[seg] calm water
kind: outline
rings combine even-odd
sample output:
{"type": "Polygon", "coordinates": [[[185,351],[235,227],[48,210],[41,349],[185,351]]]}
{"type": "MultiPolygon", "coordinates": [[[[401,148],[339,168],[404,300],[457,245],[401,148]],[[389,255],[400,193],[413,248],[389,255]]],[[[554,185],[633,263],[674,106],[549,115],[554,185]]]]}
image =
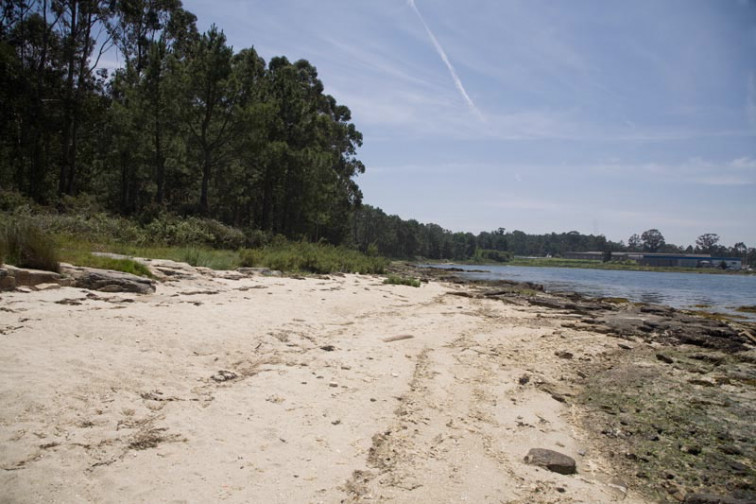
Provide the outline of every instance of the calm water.
{"type": "MultiPolygon", "coordinates": [[[[679,308],[693,308],[697,305],[707,305],[709,310],[733,313],[735,307],[756,305],[756,276],[634,271],[626,271],[568,268],[501,266],[453,266],[467,270],[486,270],[486,273],[476,272],[462,273],[466,277],[475,279],[528,281],[543,285],[548,292],[570,291],[597,297],[620,297],[642,302],[663,304],[679,308]]],[[[737,312],[741,315],[756,321],[756,315],[737,312]]]]}

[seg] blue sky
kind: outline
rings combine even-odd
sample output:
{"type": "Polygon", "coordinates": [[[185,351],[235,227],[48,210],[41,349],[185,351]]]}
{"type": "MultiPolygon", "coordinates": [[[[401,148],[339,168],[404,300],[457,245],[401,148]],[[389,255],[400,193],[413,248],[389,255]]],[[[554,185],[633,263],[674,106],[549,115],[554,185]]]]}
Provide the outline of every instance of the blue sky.
{"type": "Polygon", "coordinates": [[[576,231],[599,234],[618,241],[651,228],[658,228],[670,243],[688,245],[704,232],[718,233],[726,246],[741,241],[756,247],[756,0],[577,0],[569,1],[449,0],[184,0],[184,7],[197,15],[200,31],[218,24],[236,51],[252,46],[267,60],[281,54],[293,61],[303,57],[316,67],[328,93],[352,110],[353,121],[365,137],[359,156],[368,169],[358,180],[366,202],[391,214],[439,224],[449,230],[479,232],[501,227],[533,233],[576,231]]]}

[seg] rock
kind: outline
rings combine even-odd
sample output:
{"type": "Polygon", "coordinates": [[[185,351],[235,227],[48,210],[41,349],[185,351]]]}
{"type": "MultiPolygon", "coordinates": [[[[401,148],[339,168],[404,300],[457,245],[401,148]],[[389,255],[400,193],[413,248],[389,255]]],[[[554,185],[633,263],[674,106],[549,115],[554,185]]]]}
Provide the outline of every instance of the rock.
{"type": "Polygon", "coordinates": [[[674,360],[666,355],[661,353],[657,353],[656,356],[657,359],[665,363],[670,364],[674,363],[674,360]]]}
{"type": "Polygon", "coordinates": [[[567,351],[556,351],[555,354],[558,357],[565,359],[571,359],[573,358],[573,354],[571,352],[567,351]]]}
{"type": "Polygon", "coordinates": [[[43,283],[35,286],[36,290],[40,291],[45,290],[52,290],[61,288],[61,284],[57,283],[43,283]]]}
{"type": "Polygon", "coordinates": [[[753,503],[753,501],[749,501],[711,494],[699,493],[687,494],[684,503],[687,504],[746,504],[753,503]]]}
{"type": "Polygon", "coordinates": [[[154,293],[156,289],[154,280],[122,272],[92,268],[78,267],[67,265],[62,265],[63,271],[73,277],[74,281],[74,286],[82,288],[106,292],[130,292],[142,294],[147,294],[154,293]]]}
{"type": "Polygon", "coordinates": [[[217,382],[224,382],[236,379],[239,376],[235,373],[230,371],[224,370],[220,370],[215,374],[211,376],[211,380],[212,379],[217,382]]]}
{"type": "Polygon", "coordinates": [[[0,268],[0,290],[12,290],[16,288],[16,283],[15,276],[9,274],[5,268],[0,268]]]}
{"type": "Polygon", "coordinates": [[[671,313],[675,310],[669,306],[651,304],[647,304],[640,307],[639,311],[642,313],[648,313],[666,315],[671,313]]]}
{"type": "Polygon", "coordinates": [[[268,276],[281,277],[283,272],[276,270],[272,270],[267,268],[247,267],[239,267],[236,271],[244,275],[254,276],[255,275],[268,276]]]}
{"type": "Polygon", "coordinates": [[[576,473],[576,463],[574,459],[566,455],[552,450],[539,448],[534,448],[529,451],[523,460],[528,464],[543,467],[553,472],[567,475],[576,473]]]}
{"type": "Polygon", "coordinates": [[[6,265],[0,268],[0,289],[5,290],[10,290],[21,287],[34,287],[41,284],[48,284],[53,283],[58,284],[65,283],[65,277],[58,272],[22,268],[6,265]]]}

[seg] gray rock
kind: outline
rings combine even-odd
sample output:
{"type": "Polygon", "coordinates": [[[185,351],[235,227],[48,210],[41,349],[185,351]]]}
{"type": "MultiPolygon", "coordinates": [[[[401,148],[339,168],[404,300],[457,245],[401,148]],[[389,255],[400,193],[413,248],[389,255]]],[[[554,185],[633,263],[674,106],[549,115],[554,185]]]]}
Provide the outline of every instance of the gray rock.
{"type": "Polygon", "coordinates": [[[283,272],[276,270],[272,270],[267,268],[249,267],[239,267],[236,271],[244,275],[254,276],[255,275],[281,277],[283,272]]]}
{"type": "Polygon", "coordinates": [[[70,275],[74,280],[74,286],[82,288],[106,292],[130,292],[142,294],[147,294],[154,293],[156,289],[155,282],[148,278],[141,277],[128,273],[92,268],[77,267],[67,265],[63,266],[64,272],[70,275]]]}
{"type": "Polygon", "coordinates": [[[0,289],[9,290],[20,287],[34,287],[40,284],[59,283],[65,283],[65,277],[57,272],[22,268],[6,265],[0,268],[0,289]]]}
{"type": "Polygon", "coordinates": [[[753,504],[754,500],[745,500],[711,494],[699,493],[687,494],[684,503],[687,504],[753,504]]]}
{"type": "Polygon", "coordinates": [[[527,464],[540,466],[557,473],[568,475],[576,473],[576,462],[573,458],[558,452],[552,450],[539,448],[533,448],[528,453],[524,459],[527,464]]]}

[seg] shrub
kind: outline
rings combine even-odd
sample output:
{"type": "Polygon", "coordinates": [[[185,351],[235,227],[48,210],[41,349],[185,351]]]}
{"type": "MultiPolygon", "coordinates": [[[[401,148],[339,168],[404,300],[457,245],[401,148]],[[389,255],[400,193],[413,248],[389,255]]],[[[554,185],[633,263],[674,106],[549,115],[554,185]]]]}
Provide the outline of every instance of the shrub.
{"type": "Polygon", "coordinates": [[[0,230],[0,240],[2,244],[4,260],[19,267],[60,272],[57,247],[52,238],[40,230],[38,226],[25,219],[14,219],[4,224],[0,230]]]}
{"type": "Polygon", "coordinates": [[[9,212],[24,207],[28,209],[32,209],[36,206],[32,199],[25,196],[19,192],[7,190],[0,190],[0,211],[4,211],[9,212]]]}
{"type": "Polygon", "coordinates": [[[512,260],[512,256],[511,252],[488,249],[477,249],[475,255],[474,259],[477,261],[488,262],[507,262],[512,260]]]}
{"type": "Polygon", "coordinates": [[[164,215],[143,226],[152,243],[173,246],[206,246],[224,249],[237,249],[243,247],[247,240],[242,231],[211,219],[202,219],[193,217],[181,218],[171,215],[164,215]]]}
{"type": "Polygon", "coordinates": [[[404,285],[413,287],[417,287],[416,288],[421,286],[421,281],[417,279],[413,278],[409,278],[394,276],[392,275],[385,279],[383,283],[391,285],[404,285]]]}

